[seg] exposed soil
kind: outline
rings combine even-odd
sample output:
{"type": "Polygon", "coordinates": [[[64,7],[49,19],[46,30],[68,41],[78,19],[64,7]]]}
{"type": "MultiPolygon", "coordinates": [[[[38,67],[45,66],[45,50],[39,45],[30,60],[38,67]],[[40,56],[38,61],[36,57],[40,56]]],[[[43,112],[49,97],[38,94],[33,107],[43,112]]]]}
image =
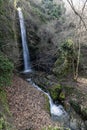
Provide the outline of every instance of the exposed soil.
{"type": "Polygon", "coordinates": [[[59,123],[56,122],[56,124],[51,120],[50,115],[45,109],[44,107],[46,100],[44,94],[41,92],[40,92],[28,83],[19,77],[18,76],[14,76],[13,79],[13,83],[11,87],[8,87],[6,91],[7,91],[7,95],[10,108],[10,110],[14,119],[14,123],[16,127],[17,130],[26,130],[30,129],[35,130],[40,130],[45,127],[51,125],[49,126],[53,126],[55,125],[59,126],[59,123]]]}

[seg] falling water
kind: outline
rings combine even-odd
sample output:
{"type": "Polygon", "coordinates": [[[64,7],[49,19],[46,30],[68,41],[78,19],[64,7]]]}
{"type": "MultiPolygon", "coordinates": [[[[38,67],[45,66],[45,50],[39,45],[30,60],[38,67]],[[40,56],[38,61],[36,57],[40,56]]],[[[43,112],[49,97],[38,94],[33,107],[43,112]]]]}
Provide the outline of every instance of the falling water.
{"type": "Polygon", "coordinates": [[[18,10],[18,12],[20,24],[21,35],[22,41],[23,54],[24,64],[24,73],[29,72],[31,72],[30,57],[29,52],[27,44],[26,31],[24,21],[23,14],[21,8],[16,9],[18,10]]]}

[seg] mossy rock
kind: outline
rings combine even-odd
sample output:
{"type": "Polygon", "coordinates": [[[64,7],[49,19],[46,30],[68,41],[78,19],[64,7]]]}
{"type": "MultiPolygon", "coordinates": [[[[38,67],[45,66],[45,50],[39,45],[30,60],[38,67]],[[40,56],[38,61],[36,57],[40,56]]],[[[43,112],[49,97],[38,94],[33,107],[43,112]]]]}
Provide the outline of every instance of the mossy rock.
{"type": "Polygon", "coordinates": [[[71,39],[68,39],[64,41],[59,48],[57,54],[58,52],[57,56],[58,54],[58,57],[54,65],[53,71],[54,73],[57,77],[62,77],[60,78],[67,76],[69,74],[73,74],[73,68],[72,70],[73,66],[73,62],[75,64],[77,61],[77,54],[73,48],[74,43],[75,44],[71,39]]]}
{"type": "Polygon", "coordinates": [[[81,109],[79,103],[78,102],[74,100],[70,100],[70,103],[71,105],[77,113],[81,113],[81,109]]]}
{"type": "Polygon", "coordinates": [[[65,93],[66,92],[62,91],[59,96],[60,101],[61,100],[65,100],[65,93]]]}
{"type": "Polygon", "coordinates": [[[87,120],[87,106],[85,109],[84,107],[81,111],[81,114],[84,120],[87,120]]]}
{"type": "Polygon", "coordinates": [[[64,86],[64,90],[65,90],[67,97],[69,94],[69,96],[74,92],[75,88],[71,86],[64,86]]]}
{"type": "Polygon", "coordinates": [[[53,101],[57,101],[59,98],[60,94],[62,90],[62,86],[59,84],[58,84],[54,86],[49,89],[50,94],[53,100],[53,101]]]}
{"type": "Polygon", "coordinates": [[[84,105],[82,109],[81,106],[82,105],[78,104],[80,103],[74,100],[71,100],[70,103],[71,105],[78,114],[80,114],[83,120],[87,120],[87,106],[85,109],[84,105]]]}

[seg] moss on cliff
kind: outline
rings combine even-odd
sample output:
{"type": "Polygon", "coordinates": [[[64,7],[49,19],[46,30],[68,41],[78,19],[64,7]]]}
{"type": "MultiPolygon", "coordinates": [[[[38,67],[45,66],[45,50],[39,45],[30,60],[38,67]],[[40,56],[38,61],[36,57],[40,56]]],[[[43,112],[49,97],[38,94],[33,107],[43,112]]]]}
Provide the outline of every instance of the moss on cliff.
{"type": "Polygon", "coordinates": [[[13,121],[12,123],[13,119],[11,113],[9,109],[8,100],[7,99],[7,95],[5,91],[5,90],[0,89],[0,130],[5,130],[3,129],[8,130],[14,130],[13,121]]]}
{"type": "Polygon", "coordinates": [[[0,51],[4,52],[5,56],[6,54],[16,65],[17,58],[18,60],[19,52],[19,51],[17,43],[16,35],[15,26],[16,26],[15,23],[16,19],[15,15],[16,17],[16,12],[14,6],[14,1],[6,0],[2,1],[1,0],[0,7],[0,51]]]}

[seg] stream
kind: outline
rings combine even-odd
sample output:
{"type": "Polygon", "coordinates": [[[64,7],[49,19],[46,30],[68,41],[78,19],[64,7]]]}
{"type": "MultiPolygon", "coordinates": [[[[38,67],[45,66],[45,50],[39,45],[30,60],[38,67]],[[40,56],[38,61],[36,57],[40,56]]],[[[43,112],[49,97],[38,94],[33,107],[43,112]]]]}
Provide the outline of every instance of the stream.
{"type": "Polygon", "coordinates": [[[41,89],[41,88],[31,81],[31,79],[27,79],[28,82],[32,84],[31,85],[35,87],[37,89],[42,92],[46,95],[48,96],[49,100],[50,107],[50,111],[52,119],[56,121],[56,120],[60,120],[58,121],[62,120],[61,121],[69,119],[68,118],[68,114],[64,109],[62,105],[56,105],[54,104],[52,99],[49,93],[46,92],[41,89]]]}
{"type": "MultiPolygon", "coordinates": [[[[56,105],[53,101],[49,93],[50,92],[46,92],[43,90],[33,82],[32,82],[31,78],[27,78],[26,81],[30,83],[28,84],[30,84],[34,87],[39,91],[43,92],[44,94],[48,96],[49,100],[50,108],[51,119],[54,121],[56,121],[60,122],[60,125],[64,127],[64,130],[66,130],[68,127],[68,130],[87,130],[85,126],[84,122],[78,114],[71,108],[70,111],[65,110],[67,111],[65,111],[63,106],[59,104],[56,105]]],[[[25,75],[30,75],[26,73],[25,75]]]]}

